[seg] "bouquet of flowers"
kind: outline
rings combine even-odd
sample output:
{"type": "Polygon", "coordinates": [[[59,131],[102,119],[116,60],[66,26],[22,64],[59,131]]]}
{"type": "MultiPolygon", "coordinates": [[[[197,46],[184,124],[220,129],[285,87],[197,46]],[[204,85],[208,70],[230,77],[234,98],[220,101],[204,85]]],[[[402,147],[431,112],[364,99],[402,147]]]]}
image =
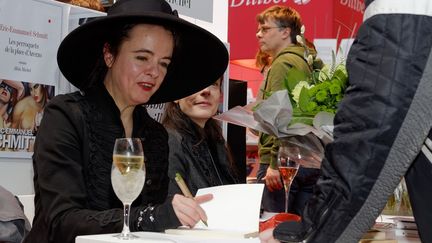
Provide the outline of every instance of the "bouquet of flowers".
{"type": "MultiPolygon", "coordinates": [[[[326,144],[332,141],[333,123],[333,119],[338,105],[342,98],[347,87],[348,76],[343,59],[337,64],[334,52],[331,66],[325,66],[320,69],[313,69],[315,60],[309,53],[305,44],[304,31],[304,27],[302,27],[301,34],[297,36],[297,41],[304,46],[305,52],[305,58],[313,71],[310,73],[303,72],[295,68],[291,68],[286,75],[284,82],[285,89],[271,93],[265,93],[266,98],[250,110],[244,107],[236,107],[215,117],[220,120],[251,128],[277,137],[281,139],[288,138],[290,142],[299,148],[298,151],[311,154],[319,154],[319,158],[323,156],[323,150],[322,143],[326,144]]],[[[304,166],[307,167],[320,167],[316,164],[304,166]]]]}
{"type": "Polygon", "coordinates": [[[289,96],[293,109],[293,115],[290,124],[299,123],[303,123],[309,125],[313,125],[313,120],[319,112],[327,112],[333,114],[335,114],[338,104],[341,100],[347,86],[348,75],[344,63],[342,62],[336,65],[334,63],[330,66],[325,66],[320,70],[314,70],[310,76],[294,68],[289,71],[284,81],[284,84],[289,96]]]}
{"type": "Polygon", "coordinates": [[[305,28],[306,27],[302,26],[300,35],[297,35],[297,42],[301,44],[304,48],[304,57],[313,72],[306,73],[297,69],[294,67],[289,70],[284,80],[285,90],[269,93],[265,93],[266,99],[253,108],[255,120],[263,124],[267,127],[277,127],[282,134],[274,133],[269,133],[281,137],[288,135],[304,135],[311,132],[321,138],[328,135],[326,140],[331,139],[332,135],[332,121],[338,105],[342,98],[347,87],[348,76],[345,65],[345,60],[341,59],[337,64],[335,52],[332,53],[332,64],[323,66],[318,68],[313,64],[317,61],[310,53],[304,36],[305,28]],[[269,111],[277,112],[272,116],[269,111]],[[313,126],[317,131],[310,127],[313,126]],[[267,118],[274,119],[272,121],[267,118]],[[285,126],[288,130],[284,129],[285,126]]]}
{"type": "Polygon", "coordinates": [[[343,59],[337,64],[334,51],[332,57],[332,64],[329,66],[324,66],[319,69],[314,69],[314,58],[309,54],[304,35],[304,27],[302,27],[301,34],[297,36],[297,42],[303,45],[305,50],[305,58],[313,72],[307,73],[299,70],[293,67],[288,72],[284,80],[285,89],[268,94],[266,99],[256,106],[253,111],[253,115],[256,121],[282,140],[289,143],[291,147],[296,147],[298,152],[294,157],[304,158],[300,163],[306,167],[320,167],[316,161],[320,162],[323,155],[323,145],[333,140],[333,121],[334,115],[348,85],[348,76],[343,59]],[[318,158],[320,159],[305,159],[308,158],[318,158]]]}

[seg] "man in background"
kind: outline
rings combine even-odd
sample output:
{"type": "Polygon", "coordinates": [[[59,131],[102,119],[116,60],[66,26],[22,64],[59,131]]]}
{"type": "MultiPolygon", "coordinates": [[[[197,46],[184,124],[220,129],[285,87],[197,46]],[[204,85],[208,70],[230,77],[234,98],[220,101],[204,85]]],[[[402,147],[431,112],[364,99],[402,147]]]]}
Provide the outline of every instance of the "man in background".
{"type": "MultiPolygon", "coordinates": [[[[310,75],[312,69],[304,58],[305,48],[297,42],[296,36],[300,34],[302,23],[299,13],[293,9],[287,6],[280,6],[276,5],[268,8],[262,12],[257,16],[258,30],[256,34],[261,52],[269,55],[265,60],[271,60],[271,64],[257,99],[267,99],[267,94],[284,89],[283,81],[291,68],[295,68],[310,75]]],[[[277,157],[279,146],[279,142],[277,138],[268,134],[260,133],[258,144],[260,162],[260,166],[257,175],[257,181],[261,182],[265,181],[266,186],[264,190],[262,205],[264,211],[273,212],[281,212],[285,211],[285,194],[279,171],[277,165],[277,157]]],[[[312,194],[312,188],[318,178],[320,173],[320,169],[300,168],[295,180],[299,180],[298,183],[294,182],[292,192],[296,191],[296,195],[290,194],[290,205],[297,205],[293,207],[288,207],[289,211],[297,214],[301,214],[305,202],[312,194]]],[[[311,54],[316,55],[315,51],[311,49],[311,54]]]]}

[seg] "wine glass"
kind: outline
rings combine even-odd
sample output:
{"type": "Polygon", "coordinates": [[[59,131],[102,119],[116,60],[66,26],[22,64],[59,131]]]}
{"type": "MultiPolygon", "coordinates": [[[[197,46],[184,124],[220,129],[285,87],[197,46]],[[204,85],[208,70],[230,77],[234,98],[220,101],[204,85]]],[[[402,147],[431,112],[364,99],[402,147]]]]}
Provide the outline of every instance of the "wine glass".
{"type": "Polygon", "coordinates": [[[277,161],[279,170],[283,181],[285,192],[285,213],[288,213],[289,195],[290,189],[292,182],[298,171],[299,167],[299,161],[301,157],[298,147],[294,146],[285,140],[281,140],[281,142],[278,153],[278,157],[277,161]]]}
{"type": "Polygon", "coordinates": [[[129,219],[130,207],[132,203],[138,196],[141,192],[143,188],[145,179],[145,172],[144,157],[141,139],[137,138],[118,138],[115,142],[113,153],[113,161],[111,173],[111,180],[114,191],[117,196],[122,202],[124,206],[124,223],[122,232],[114,237],[126,240],[137,238],[137,236],[130,233],[129,224],[129,219]]]}

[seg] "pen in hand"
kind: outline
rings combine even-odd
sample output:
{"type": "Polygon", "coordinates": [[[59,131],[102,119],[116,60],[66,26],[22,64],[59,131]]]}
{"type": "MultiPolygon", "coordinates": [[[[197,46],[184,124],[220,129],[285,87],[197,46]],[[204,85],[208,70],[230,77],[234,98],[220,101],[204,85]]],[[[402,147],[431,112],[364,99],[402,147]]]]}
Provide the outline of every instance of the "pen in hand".
{"type": "MultiPolygon", "coordinates": [[[[194,198],[192,194],[188,188],[185,182],[182,177],[179,173],[176,173],[175,179],[177,183],[177,184],[185,197],[193,199],[194,198]]],[[[201,220],[205,225],[206,226],[208,227],[208,225],[206,221],[205,220],[201,220]]]]}

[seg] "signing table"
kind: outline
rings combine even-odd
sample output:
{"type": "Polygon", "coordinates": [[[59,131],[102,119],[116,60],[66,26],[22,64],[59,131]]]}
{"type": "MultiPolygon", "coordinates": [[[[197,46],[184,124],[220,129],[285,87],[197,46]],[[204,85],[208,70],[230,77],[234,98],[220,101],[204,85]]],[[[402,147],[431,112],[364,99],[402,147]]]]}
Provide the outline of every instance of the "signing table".
{"type": "MultiPolygon", "coordinates": [[[[133,232],[141,238],[132,241],[135,243],[165,243],[169,242],[184,243],[199,243],[203,242],[210,243],[217,243],[221,242],[228,243],[258,243],[260,242],[258,238],[245,238],[221,236],[215,234],[205,235],[180,235],[149,232],[133,232]]],[[[394,226],[383,230],[386,236],[385,239],[376,239],[376,241],[363,241],[366,242],[381,242],[414,243],[421,243],[420,239],[416,237],[411,237],[406,234],[409,230],[398,229],[394,226]]],[[[131,242],[118,239],[112,236],[116,234],[105,234],[99,235],[78,236],[76,239],[76,243],[120,243],[131,242]]],[[[377,219],[377,223],[394,223],[395,216],[382,215],[377,219]]]]}
{"type": "MultiPolygon", "coordinates": [[[[162,233],[144,232],[135,232],[133,233],[141,238],[132,241],[132,242],[137,243],[170,243],[174,242],[179,243],[200,243],[204,242],[209,243],[218,243],[222,242],[227,243],[258,243],[260,242],[258,238],[252,238],[248,239],[238,238],[211,237],[197,236],[175,235],[162,233]]],[[[121,240],[114,237],[115,234],[105,234],[101,235],[77,236],[75,243],[120,243],[131,242],[131,241],[121,240]]]]}
{"type": "MultiPolygon", "coordinates": [[[[141,238],[133,241],[134,243],[149,242],[159,243],[166,242],[191,243],[212,242],[217,243],[221,242],[234,243],[259,243],[259,238],[244,238],[245,235],[257,234],[259,227],[259,219],[260,205],[264,184],[235,184],[233,185],[225,185],[199,189],[196,195],[212,194],[213,198],[211,201],[201,204],[207,215],[208,219],[208,226],[197,224],[194,229],[172,230],[168,233],[140,232],[133,232],[141,238]]],[[[113,234],[98,235],[78,236],[75,243],[123,243],[131,241],[120,240],[114,237],[113,234]]]]}

